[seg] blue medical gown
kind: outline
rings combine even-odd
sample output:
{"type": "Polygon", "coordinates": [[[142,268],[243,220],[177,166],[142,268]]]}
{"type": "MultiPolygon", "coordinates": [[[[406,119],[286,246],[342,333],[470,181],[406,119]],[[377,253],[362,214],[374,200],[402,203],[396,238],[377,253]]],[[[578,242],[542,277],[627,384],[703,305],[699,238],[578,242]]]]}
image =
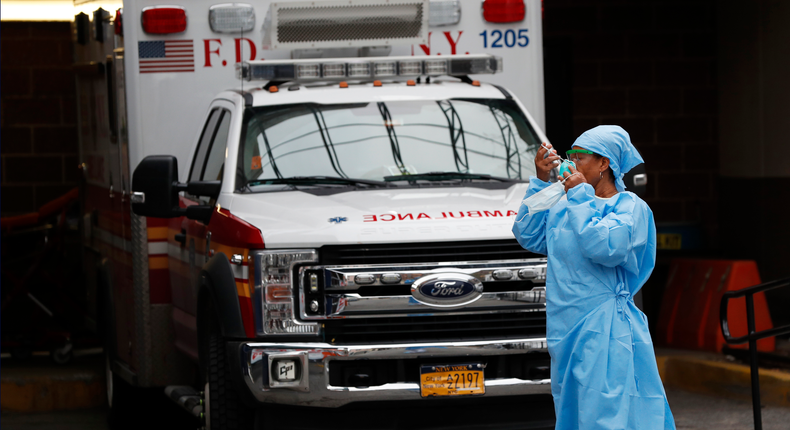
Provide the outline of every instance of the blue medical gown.
{"type": "MultiPolygon", "coordinates": [[[[548,256],[546,288],[547,339],[551,360],[551,376],[558,430],[575,429],[676,429],[658,372],[646,317],[635,305],[632,298],[647,280],[655,265],[656,237],[653,215],[647,204],[631,192],[621,192],[608,199],[596,197],[592,186],[585,183],[572,188],[551,210],[529,215],[526,205],[521,205],[512,231],[524,249],[548,256]]],[[[525,198],[550,185],[532,176],[525,198]]]]}

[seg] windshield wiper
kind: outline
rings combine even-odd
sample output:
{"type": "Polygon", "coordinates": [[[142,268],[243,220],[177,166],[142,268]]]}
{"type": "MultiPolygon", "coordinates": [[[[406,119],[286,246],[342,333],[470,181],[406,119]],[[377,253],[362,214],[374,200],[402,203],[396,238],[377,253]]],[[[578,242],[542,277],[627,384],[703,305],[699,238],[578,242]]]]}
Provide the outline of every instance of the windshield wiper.
{"type": "Polygon", "coordinates": [[[366,185],[378,187],[387,187],[391,185],[386,182],[380,181],[326,176],[294,176],[294,177],[259,179],[251,180],[247,182],[246,186],[269,185],[285,184],[294,185],[313,185],[326,184],[349,185],[366,185]]]}
{"type": "Polygon", "coordinates": [[[382,116],[387,133],[390,141],[393,158],[396,166],[402,174],[408,174],[409,172],[402,159],[401,152],[397,136],[391,115],[385,103],[378,101],[377,105],[382,116]]]}
{"type": "Polygon", "coordinates": [[[517,179],[504,178],[483,174],[479,174],[456,172],[428,172],[418,174],[402,175],[386,176],[382,179],[387,182],[402,181],[407,181],[411,182],[420,180],[433,181],[453,180],[457,179],[466,180],[489,180],[503,182],[516,182],[517,179]]]}

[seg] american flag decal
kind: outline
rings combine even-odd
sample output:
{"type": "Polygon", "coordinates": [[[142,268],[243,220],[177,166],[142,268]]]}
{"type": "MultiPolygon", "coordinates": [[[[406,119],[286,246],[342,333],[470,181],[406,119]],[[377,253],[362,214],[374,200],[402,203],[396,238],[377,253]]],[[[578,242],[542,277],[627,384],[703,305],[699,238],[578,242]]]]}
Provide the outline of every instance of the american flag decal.
{"type": "Polygon", "coordinates": [[[138,42],[139,58],[139,73],[185,72],[194,72],[194,61],[193,40],[169,40],[167,41],[144,41],[138,42]]]}

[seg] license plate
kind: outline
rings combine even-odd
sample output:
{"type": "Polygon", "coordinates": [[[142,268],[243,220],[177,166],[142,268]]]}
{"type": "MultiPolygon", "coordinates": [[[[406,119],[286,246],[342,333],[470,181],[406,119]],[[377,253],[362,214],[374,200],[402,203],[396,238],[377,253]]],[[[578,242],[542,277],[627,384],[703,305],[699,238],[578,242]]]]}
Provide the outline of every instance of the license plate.
{"type": "Polygon", "coordinates": [[[485,366],[479,363],[474,363],[470,364],[430,365],[420,366],[420,385],[422,397],[441,396],[480,395],[485,393],[484,374],[483,370],[485,366]]]}

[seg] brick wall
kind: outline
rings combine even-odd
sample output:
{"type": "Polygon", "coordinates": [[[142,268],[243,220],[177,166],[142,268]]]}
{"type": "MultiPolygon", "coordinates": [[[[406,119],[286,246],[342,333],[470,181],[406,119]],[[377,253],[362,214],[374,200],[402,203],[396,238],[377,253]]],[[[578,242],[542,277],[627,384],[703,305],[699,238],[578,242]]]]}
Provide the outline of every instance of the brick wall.
{"type": "MultiPolygon", "coordinates": [[[[657,223],[676,222],[702,222],[710,245],[715,236],[716,216],[716,187],[718,172],[715,1],[681,1],[545,0],[544,33],[548,47],[557,45],[558,40],[567,41],[571,73],[569,77],[573,138],[598,124],[617,124],[624,127],[645,159],[649,177],[649,185],[646,200],[654,212],[657,223]]],[[[552,109],[546,108],[550,125],[552,109]]],[[[561,147],[570,146],[571,142],[559,142],[561,147]]],[[[554,73],[548,63],[546,74],[554,73]]],[[[547,98],[553,96],[547,88],[547,98]]],[[[550,126],[547,134],[553,138],[550,126]]]]}
{"type": "Polygon", "coordinates": [[[0,86],[2,90],[0,128],[1,139],[0,154],[2,161],[2,217],[35,211],[43,204],[66,192],[78,183],[78,150],[74,75],[71,68],[72,58],[70,24],[65,22],[4,22],[0,25],[1,55],[0,86]]]}

